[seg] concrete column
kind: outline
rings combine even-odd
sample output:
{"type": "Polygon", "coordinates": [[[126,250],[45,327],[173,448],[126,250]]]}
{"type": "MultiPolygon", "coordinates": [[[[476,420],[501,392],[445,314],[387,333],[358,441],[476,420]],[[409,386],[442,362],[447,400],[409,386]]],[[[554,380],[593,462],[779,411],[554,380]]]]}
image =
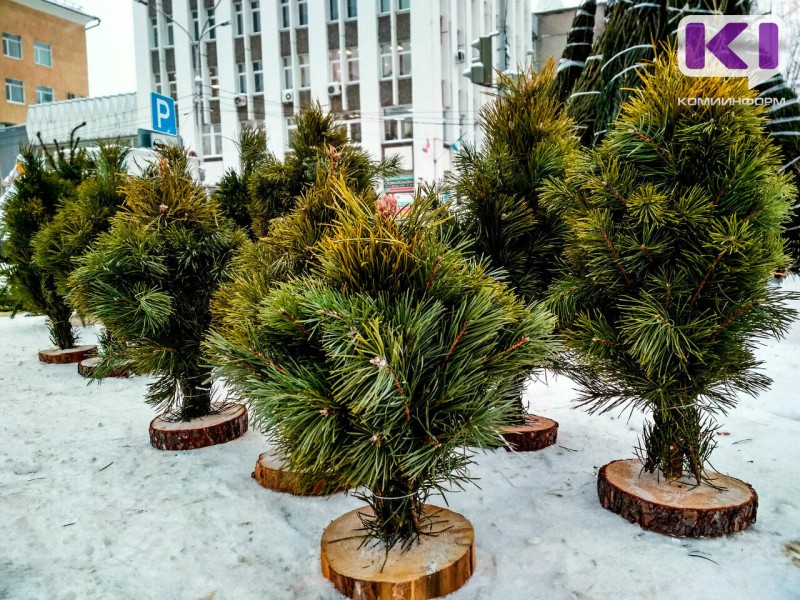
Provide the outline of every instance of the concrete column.
{"type": "Polygon", "coordinates": [[[327,28],[327,7],[322,0],[309,0],[308,4],[309,20],[308,28],[310,73],[311,79],[311,94],[312,100],[318,100],[326,110],[330,105],[327,89],[330,78],[328,55],[327,28]]]}
{"type": "Polygon", "coordinates": [[[277,24],[279,17],[279,0],[262,0],[262,33],[261,38],[264,67],[265,87],[265,125],[268,136],[268,147],[270,151],[279,157],[283,156],[286,141],[285,120],[283,116],[282,91],[282,72],[279,28],[277,24]]]}
{"type": "MultiPolygon", "coordinates": [[[[376,158],[382,158],[383,126],[380,99],[379,53],[377,23],[377,4],[375,0],[358,0],[358,18],[360,89],[360,112],[362,116],[362,146],[376,158]]],[[[424,2],[419,5],[425,6],[424,2]]],[[[416,3],[412,13],[416,8],[416,3]]]]}
{"type": "Polygon", "coordinates": [[[415,115],[413,147],[415,178],[431,183],[442,177],[446,157],[442,142],[444,138],[442,95],[441,45],[440,22],[438,3],[418,3],[413,4],[411,12],[411,42],[413,86],[412,97],[414,112],[419,111],[419,116],[415,115]],[[431,143],[431,149],[427,152],[422,152],[429,139],[431,143]],[[441,156],[440,160],[435,164],[434,159],[441,156]]]}

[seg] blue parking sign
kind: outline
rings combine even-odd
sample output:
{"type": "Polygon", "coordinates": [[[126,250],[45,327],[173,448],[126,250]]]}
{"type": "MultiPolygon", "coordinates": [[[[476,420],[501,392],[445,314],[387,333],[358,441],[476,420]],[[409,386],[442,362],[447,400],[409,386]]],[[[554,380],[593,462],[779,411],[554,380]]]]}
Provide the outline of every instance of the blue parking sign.
{"type": "Polygon", "coordinates": [[[167,96],[155,93],[151,93],[152,129],[158,132],[171,135],[177,135],[177,122],[175,112],[175,105],[173,99],[167,96]]]}

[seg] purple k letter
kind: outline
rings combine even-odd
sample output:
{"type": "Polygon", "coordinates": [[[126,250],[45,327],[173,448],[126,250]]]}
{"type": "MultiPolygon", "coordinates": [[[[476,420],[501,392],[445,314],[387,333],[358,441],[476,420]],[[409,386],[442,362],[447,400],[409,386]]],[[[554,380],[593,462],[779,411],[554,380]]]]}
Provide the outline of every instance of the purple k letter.
{"type": "Polygon", "coordinates": [[[727,69],[747,69],[748,65],[728,46],[748,27],[747,23],[734,22],[725,24],[713,38],[706,45],[705,38],[705,25],[701,23],[691,23],[686,26],[686,66],[691,69],[705,69],[705,55],[706,47],[727,69]]]}

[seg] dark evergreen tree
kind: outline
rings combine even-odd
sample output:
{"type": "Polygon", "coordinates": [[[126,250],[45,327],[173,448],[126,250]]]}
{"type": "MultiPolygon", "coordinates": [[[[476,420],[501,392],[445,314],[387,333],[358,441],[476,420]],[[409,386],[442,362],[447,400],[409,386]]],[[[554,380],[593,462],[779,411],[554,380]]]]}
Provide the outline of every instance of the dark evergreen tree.
{"type": "Polygon", "coordinates": [[[466,447],[497,445],[499,428],[507,423],[513,410],[517,378],[547,360],[554,347],[551,318],[544,311],[527,309],[508,287],[489,276],[446,237],[446,210],[433,208],[436,194],[417,199],[407,217],[395,219],[394,210],[378,204],[373,191],[356,194],[342,180],[334,184],[336,218],[311,251],[310,271],[275,288],[262,297],[242,340],[213,334],[209,343],[221,375],[254,407],[256,418],[275,440],[277,448],[293,473],[308,484],[326,476],[333,488],[343,486],[364,488],[363,498],[375,512],[362,516],[366,538],[376,538],[388,546],[400,543],[407,546],[426,530],[428,516],[421,510],[429,495],[466,483],[472,458],[466,447]]]}
{"type": "Polygon", "coordinates": [[[577,9],[570,31],[567,36],[567,43],[558,64],[556,77],[556,81],[559,97],[563,102],[570,94],[592,53],[597,5],[596,0],[585,0],[577,9]]]}
{"type": "Polygon", "coordinates": [[[99,236],[89,253],[79,259],[79,265],[70,278],[71,300],[79,311],[102,321],[122,347],[104,358],[97,370],[99,377],[124,367],[138,374],[155,376],[157,380],[148,387],[147,401],[177,419],[188,420],[209,414],[212,410],[210,381],[211,371],[202,358],[201,344],[211,322],[210,304],[213,293],[229,276],[231,256],[246,237],[229,220],[221,216],[217,204],[208,198],[204,189],[190,177],[185,149],[177,146],[164,146],[158,150],[159,161],[142,176],[127,178],[123,190],[125,202],[112,219],[110,229],[99,236]]]}
{"type": "Polygon", "coordinates": [[[498,96],[482,109],[480,118],[484,131],[484,140],[480,148],[467,145],[458,153],[449,183],[458,199],[456,214],[459,227],[471,250],[488,260],[491,266],[505,271],[513,288],[527,301],[541,299],[555,272],[563,241],[563,227],[560,220],[539,205],[539,197],[546,178],[563,176],[568,163],[575,158],[578,148],[573,122],[565,113],[557,93],[553,67],[551,63],[539,73],[527,72],[514,79],[499,73],[498,96]]]}
{"type": "Polygon", "coordinates": [[[334,151],[338,161],[351,174],[352,184],[360,191],[374,186],[385,177],[396,174],[400,162],[395,158],[376,162],[360,146],[349,141],[346,129],[332,113],[325,114],[319,104],[315,105],[296,116],[296,128],[290,135],[288,152],[282,162],[272,158],[257,168],[250,179],[250,193],[251,199],[249,207],[253,231],[257,237],[263,237],[268,233],[272,220],[290,212],[300,195],[316,181],[318,169],[326,170],[331,147],[334,151]]]}
{"type": "Polygon", "coordinates": [[[33,241],[35,263],[41,270],[52,273],[59,295],[66,296],[69,291],[67,283],[69,276],[76,266],[76,260],[88,251],[93,241],[110,226],[110,220],[124,200],[120,188],[125,172],[125,163],[130,149],[120,144],[101,144],[89,170],[87,178],[78,186],[75,195],[64,198],[52,220],[40,229],[33,241]]]}
{"type": "Polygon", "coordinates": [[[75,195],[75,188],[85,174],[89,164],[85,154],[78,146],[79,140],[76,135],[77,128],[72,132],[68,148],[56,147],[55,153],[29,146],[20,149],[24,171],[15,181],[14,190],[7,199],[3,215],[3,229],[7,237],[2,247],[7,263],[5,272],[11,287],[11,294],[24,308],[46,315],[52,343],[60,349],[73,348],[76,342],[76,333],[70,321],[72,311],[63,296],[58,292],[54,273],[37,265],[34,259],[34,241],[38,233],[50,223],[62,203],[75,195]]]}
{"type": "Polygon", "coordinates": [[[689,78],[680,74],[674,53],[663,53],[623,106],[618,121],[602,143],[570,168],[565,179],[549,182],[543,201],[564,217],[569,229],[566,248],[568,271],[551,289],[551,300],[574,362],[574,377],[583,389],[580,402],[594,411],[604,411],[630,404],[652,413],[639,450],[646,471],[661,471],[670,481],[687,472],[700,481],[714,442],[714,414],[734,406],[737,391],[754,395],[768,386],[770,380],[758,371],[754,348],[762,338],[783,335],[795,313],[785,305],[786,294],[768,283],[774,269],[785,261],[781,232],[794,191],[788,176],[779,173],[779,150],[765,133],[765,110],[747,105],[690,107],[678,103],[682,97],[753,97],[745,79],[689,78]]]}
{"type": "Polygon", "coordinates": [[[250,188],[250,181],[254,172],[260,168],[275,164],[276,160],[267,150],[267,136],[264,129],[244,125],[241,130],[238,144],[241,162],[241,172],[231,169],[227,170],[220,180],[214,193],[214,197],[218,204],[223,215],[230,219],[253,238],[252,221],[249,209],[251,203],[250,188]]]}

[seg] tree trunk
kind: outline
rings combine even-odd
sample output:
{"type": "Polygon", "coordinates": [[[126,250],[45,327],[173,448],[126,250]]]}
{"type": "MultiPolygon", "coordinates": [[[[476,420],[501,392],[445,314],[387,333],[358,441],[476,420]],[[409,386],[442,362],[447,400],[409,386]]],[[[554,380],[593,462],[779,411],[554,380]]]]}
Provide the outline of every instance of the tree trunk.
{"type": "Polygon", "coordinates": [[[208,381],[211,374],[210,370],[193,375],[184,376],[180,380],[180,384],[183,397],[183,402],[180,413],[181,420],[188,421],[205,416],[210,414],[212,410],[211,405],[211,387],[208,381]]]}
{"type": "Polygon", "coordinates": [[[71,322],[71,310],[67,309],[65,310],[57,310],[48,316],[48,326],[50,333],[52,343],[59,349],[63,350],[75,347],[76,341],[75,330],[71,322]]]}

